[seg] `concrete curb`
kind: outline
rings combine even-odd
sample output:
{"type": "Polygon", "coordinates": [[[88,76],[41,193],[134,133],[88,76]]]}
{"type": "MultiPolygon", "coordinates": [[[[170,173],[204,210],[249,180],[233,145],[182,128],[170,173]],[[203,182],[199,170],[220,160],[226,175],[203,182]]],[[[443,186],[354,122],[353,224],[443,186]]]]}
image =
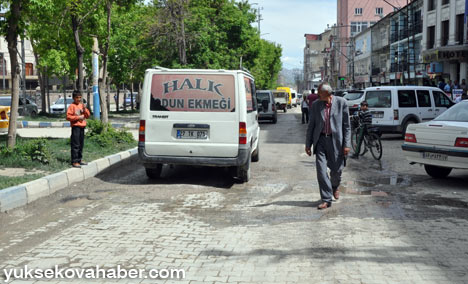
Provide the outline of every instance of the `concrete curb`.
{"type": "Polygon", "coordinates": [[[113,165],[129,158],[137,154],[138,152],[137,147],[129,150],[124,151],[96,160],[81,168],[72,168],[40,178],[30,182],[0,190],[0,212],[5,212],[28,204],[38,199],[52,194],[73,184],[94,176],[113,165]]]}
{"type": "MultiPolygon", "coordinates": [[[[30,121],[18,121],[17,124],[17,128],[69,128],[71,123],[67,122],[50,122],[30,121]]],[[[136,123],[111,123],[111,125],[115,128],[117,128],[138,129],[140,124],[136,123]]]]}

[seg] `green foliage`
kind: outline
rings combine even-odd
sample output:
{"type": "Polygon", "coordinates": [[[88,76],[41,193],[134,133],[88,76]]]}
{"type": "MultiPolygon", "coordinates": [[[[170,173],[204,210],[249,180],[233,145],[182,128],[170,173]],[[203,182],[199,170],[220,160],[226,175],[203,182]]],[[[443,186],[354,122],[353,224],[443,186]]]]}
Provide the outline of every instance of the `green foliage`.
{"type": "Polygon", "coordinates": [[[29,160],[34,162],[34,161],[38,162],[42,164],[48,164],[50,160],[50,153],[48,149],[48,145],[47,140],[43,139],[34,139],[24,143],[18,144],[13,148],[4,147],[0,149],[0,157],[9,158],[14,158],[19,159],[25,161],[29,160]]]}
{"type": "Polygon", "coordinates": [[[86,135],[89,139],[97,144],[102,147],[110,147],[117,144],[130,144],[135,141],[131,133],[124,130],[117,130],[109,124],[106,125],[99,120],[88,120],[88,131],[86,135]]]}

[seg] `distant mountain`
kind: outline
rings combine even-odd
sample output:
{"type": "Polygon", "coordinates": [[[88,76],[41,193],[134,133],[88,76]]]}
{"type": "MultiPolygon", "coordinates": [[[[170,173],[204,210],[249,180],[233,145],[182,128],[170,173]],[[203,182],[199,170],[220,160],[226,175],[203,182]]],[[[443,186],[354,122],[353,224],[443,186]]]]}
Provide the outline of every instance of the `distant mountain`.
{"type": "Polygon", "coordinates": [[[297,89],[296,82],[296,77],[299,76],[302,80],[302,69],[294,68],[296,69],[289,69],[283,68],[280,72],[279,76],[278,77],[278,85],[285,86],[289,86],[294,88],[297,89]]]}

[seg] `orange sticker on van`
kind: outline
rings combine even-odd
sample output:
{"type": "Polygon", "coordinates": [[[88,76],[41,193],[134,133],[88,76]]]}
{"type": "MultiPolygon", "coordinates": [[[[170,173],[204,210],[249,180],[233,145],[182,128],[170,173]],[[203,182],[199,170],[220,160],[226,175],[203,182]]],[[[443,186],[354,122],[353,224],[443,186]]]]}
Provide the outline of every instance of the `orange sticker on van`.
{"type": "Polygon", "coordinates": [[[230,112],[234,110],[235,106],[235,90],[234,77],[231,75],[207,75],[169,74],[155,74],[152,81],[151,92],[150,110],[155,111],[180,111],[203,112],[230,112]]]}

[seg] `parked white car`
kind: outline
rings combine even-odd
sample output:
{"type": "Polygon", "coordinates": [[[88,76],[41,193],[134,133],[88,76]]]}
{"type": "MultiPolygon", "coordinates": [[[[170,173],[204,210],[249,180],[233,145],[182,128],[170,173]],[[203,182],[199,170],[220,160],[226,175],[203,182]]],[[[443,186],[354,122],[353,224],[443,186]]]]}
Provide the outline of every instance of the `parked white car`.
{"type": "Polygon", "coordinates": [[[346,99],[347,107],[348,105],[350,115],[354,114],[356,111],[360,109],[360,103],[365,100],[364,91],[355,90],[351,90],[343,93],[343,98],[346,99]]]}
{"type": "Polygon", "coordinates": [[[409,125],[431,120],[440,115],[454,104],[452,100],[444,93],[440,89],[433,87],[411,86],[384,86],[380,87],[371,87],[365,89],[365,99],[373,116],[373,126],[378,127],[382,133],[401,133],[403,137],[409,125]]]}
{"type": "Polygon", "coordinates": [[[246,71],[175,69],[160,68],[146,70],[141,100],[139,140],[138,149],[140,159],[145,167],[147,176],[151,178],[159,178],[163,164],[172,164],[223,167],[229,167],[233,175],[245,183],[250,179],[250,162],[259,160],[259,137],[260,131],[257,119],[257,106],[254,79],[252,75],[246,71]]]}
{"type": "MultiPolygon", "coordinates": [[[[65,100],[62,98],[60,98],[50,107],[52,115],[53,114],[59,114],[64,113],[66,112],[65,105],[65,100]]],[[[66,101],[66,108],[69,108],[67,107],[75,101],[71,98],[67,98],[66,101]]]]}
{"type": "Polygon", "coordinates": [[[405,143],[401,146],[408,161],[415,163],[423,164],[428,175],[437,178],[443,178],[449,175],[453,168],[464,169],[468,169],[468,99],[455,105],[432,121],[419,124],[414,124],[409,126],[405,135],[405,143]]]}

